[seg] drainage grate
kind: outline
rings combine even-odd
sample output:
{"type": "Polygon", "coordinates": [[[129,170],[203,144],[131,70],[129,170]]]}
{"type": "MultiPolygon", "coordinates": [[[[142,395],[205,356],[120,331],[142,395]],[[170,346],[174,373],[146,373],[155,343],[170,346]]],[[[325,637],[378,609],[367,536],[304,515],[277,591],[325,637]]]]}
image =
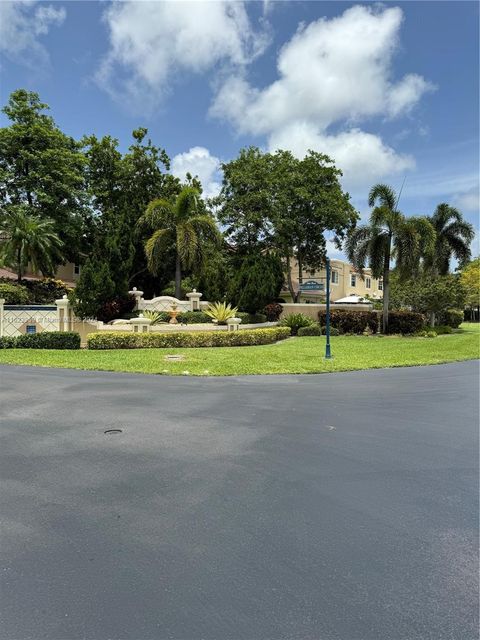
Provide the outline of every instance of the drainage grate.
{"type": "Polygon", "coordinates": [[[104,431],[105,436],[106,435],[110,435],[122,433],[124,431],[121,429],[108,429],[104,431]]]}

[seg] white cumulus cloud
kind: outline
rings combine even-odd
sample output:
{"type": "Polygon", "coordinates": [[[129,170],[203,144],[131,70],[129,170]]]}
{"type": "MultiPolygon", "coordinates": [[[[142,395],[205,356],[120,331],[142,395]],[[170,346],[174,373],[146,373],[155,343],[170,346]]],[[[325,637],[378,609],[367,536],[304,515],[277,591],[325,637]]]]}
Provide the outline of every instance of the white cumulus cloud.
{"type": "Polygon", "coordinates": [[[478,182],[477,185],[473,187],[465,192],[456,194],[453,199],[454,205],[463,211],[476,213],[478,215],[480,212],[480,192],[478,182]]]}
{"type": "Polygon", "coordinates": [[[186,178],[187,173],[198,177],[202,184],[204,197],[212,197],[218,195],[221,188],[220,159],[211,155],[208,149],[200,146],[196,146],[183,153],[177,154],[172,160],[171,166],[172,174],[184,181],[186,178]]]}
{"type": "Polygon", "coordinates": [[[358,123],[373,117],[396,118],[410,112],[425,92],[434,89],[429,82],[417,74],[409,74],[397,81],[392,77],[392,60],[399,46],[399,36],[403,15],[399,8],[386,8],[354,6],[335,18],[318,20],[307,25],[301,25],[295,35],[281,49],[277,61],[278,79],[266,87],[258,88],[249,84],[245,73],[231,74],[219,89],[210,110],[210,115],[230,121],[237,131],[244,134],[267,135],[269,149],[286,148],[302,156],[308,148],[324,152],[332,156],[352,182],[360,184],[414,167],[413,157],[398,153],[378,136],[361,130],[358,123]],[[333,134],[330,128],[334,125],[342,130],[333,134]]]}
{"type": "Polygon", "coordinates": [[[0,2],[0,52],[11,60],[28,67],[43,68],[49,61],[48,52],[40,40],[41,36],[47,35],[51,27],[61,25],[65,20],[66,12],[64,7],[24,0],[0,2]]]}
{"type": "Polygon", "coordinates": [[[110,47],[96,74],[97,82],[115,98],[129,101],[134,108],[147,110],[156,106],[179,76],[187,73],[202,73],[220,64],[240,66],[247,64],[263,51],[270,40],[264,28],[254,31],[243,3],[220,0],[215,2],[182,2],[144,2],[128,1],[111,4],[103,15],[108,28],[110,47]]]}

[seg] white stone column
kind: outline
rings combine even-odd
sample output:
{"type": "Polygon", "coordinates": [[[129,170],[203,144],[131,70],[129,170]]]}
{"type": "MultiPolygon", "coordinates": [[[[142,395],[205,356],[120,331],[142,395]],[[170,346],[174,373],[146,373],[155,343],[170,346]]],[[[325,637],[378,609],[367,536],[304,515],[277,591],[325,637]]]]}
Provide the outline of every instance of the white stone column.
{"type": "Polygon", "coordinates": [[[0,299],[0,336],[1,338],[4,334],[4,309],[5,299],[1,298],[0,299]]]}
{"type": "Polygon", "coordinates": [[[186,294],[186,296],[189,300],[190,304],[190,309],[191,311],[195,311],[200,310],[200,298],[201,298],[203,294],[196,291],[194,288],[192,292],[186,294]]]}
{"type": "Polygon", "coordinates": [[[128,292],[129,294],[134,296],[135,298],[135,310],[139,310],[139,304],[142,299],[143,295],[143,291],[140,291],[135,287],[134,286],[132,290],[128,292]]]}
{"type": "Polygon", "coordinates": [[[66,295],[64,295],[63,298],[56,300],[55,303],[57,307],[57,330],[64,332],[69,331],[69,301],[66,295]]]}

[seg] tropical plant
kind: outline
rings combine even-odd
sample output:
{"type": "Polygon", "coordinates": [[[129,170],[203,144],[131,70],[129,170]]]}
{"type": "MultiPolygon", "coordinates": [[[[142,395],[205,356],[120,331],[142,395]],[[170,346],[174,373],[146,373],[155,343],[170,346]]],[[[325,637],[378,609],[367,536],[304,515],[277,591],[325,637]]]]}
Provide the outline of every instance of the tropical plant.
{"type": "Polygon", "coordinates": [[[28,207],[21,205],[9,208],[0,221],[0,262],[15,270],[19,282],[29,266],[35,272],[40,272],[45,275],[52,275],[56,264],[61,261],[61,253],[62,243],[55,231],[54,222],[48,219],[42,219],[28,211],[28,207]]]}
{"type": "Polygon", "coordinates": [[[165,258],[173,249],[175,253],[175,297],[181,298],[181,287],[182,269],[193,269],[201,267],[205,253],[204,249],[207,243],[218,243],[219,233],[213,218],[204,211],[201,207],[199,191],[195,187],[185,186],[173,201],[162,198],[153,200],[148,206],[145,213],[139,220],[139,227],[149,228],[153,232],[144,245],[149,270],[154,274],[160,271],[165,258]]]}
{"type": "Polygon", "coordinates": [[[475,235],[473,226],[464,220],[461,212],[446,203],[443,203],[438,205],[433,215],[428,218],[435,231],[435,250],[427,261],[426,266],[436,275],[445,275],[449,272],[450,262],[452,257],[458,260],[460,267],[463,267],[469,261],[471,256],[470,245],[475,235]]]}
{"type": "Polygon", "coordinates": [[[390,290],[390,266],[392,258],[395,258],[397,271],[401,277],[408,277],[417,272],[422,258],[429,259],[434,249],[435,232],[430,222],[424,217],[405,217],[398,209],[398,196],[390,186],[383,184],[375,184],[369,194],[369,206],[374,207],[370,217],[369,224],[356,227],[348,236],[345,247],[348,258],[361,275],[368,263],[374,278],[383,278],[383,315],[382,322],[384,334],[388,332],[389,294],[390,290]]]}
{"type": "Polygon", "coordinates": [[[290,327],[292,335],[297,335],[298,331],[300,328],[313,326],[315,323],[313,319],[306,315],[301,313],[294,313],[286,316],[280,321],[279,326],[290,327]]]}
{"type": "Polygon", "coordinates": [[[232,308],[231,304],[227,304],[224,302],[217,302],[215,303],[211,303],[207,309],[205,310],[205,314],[214,320],[216,320],[219,325],[225,325],[228,319],[235,317],[238,310],[236,306],[232,308]]]}
{"type": "Polygon", "coordinates": [[[268,321],[277,321],[282,313],[283,312],[283,308],[281,304],[273,302],[266,305],[263,311],[266,316],[268,321]]]}
{"type": "Polygon", "coordinates": [[[460,277],[461,281],[466,293],[466,303],[469,309],[469,313],[472,319],[478,319],[478,314],[480,302],[480,257],[477,257],[465,266],[462,270],[460,277]]]}
{"type": "Polygon", "coordinates": [[[166,322],[165,314],[164,312],[149,310],[144,310],[140,313],[144,316],[143,317],[151,320],[150,326],[155,325],[166,322]]]}

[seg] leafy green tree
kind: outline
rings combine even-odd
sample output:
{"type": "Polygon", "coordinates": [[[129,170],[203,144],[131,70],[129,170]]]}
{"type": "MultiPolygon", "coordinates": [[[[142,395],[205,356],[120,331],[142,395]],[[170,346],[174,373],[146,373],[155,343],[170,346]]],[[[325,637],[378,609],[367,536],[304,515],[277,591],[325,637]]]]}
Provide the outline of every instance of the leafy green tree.
{"type": "Polygon", "coordinates": [[[237,159],[222,165],[224,175],[221,192],[216,201],[219,221],[224,226],[227,240],[242,253],[250,254],[267,250],[277,252],[285,263],[289,288],[293,299],[297,299],[299,292],[294,290],[292,275],[292,261],[295,257],[298,264],[300,283],[303,270],[315,270],[324,263],[326,251],[325,232],[332,232],[339,242],[346,232],[353,227],[358,217],[349,200],[349,196],[342,191],[339,181],[341,173],[327,156],[310,151],[305,158],[300,160],[287,151],[264,153],[255,147],[242,149],[237,159]]]}
{"type": "Polygon", "coordinates": [[[433,276],[427,273],[423,273],[415,278],[403,279],[395,270],[392,274],[391,287],[391,309],[407,309],[424,314],[430,318],[430,323],[433,327],[436,319],[442,319],[448,309],[458,309],[463,310],[467,296],[467,290],[458,274],[449,274],[442,276],[433,276]]]}
{"type": "MultiPolygon", "coordinates": [[[[466,292],[466,304],[470,310],[476,310],[477,319],[480,305],[480,256],[465,265],[461,272],[460,278],[466,292]]],[[[475,313],[471,314],[475,317],[475,313]]]]}
{"type": "Polygon", "coordinates": [[[208,243],[217,243],[219,239],[219,233],[213,218],[207,214],[200,201],[200,195],[197,189],[188,186],[183,188],[174,201],[163,198],[155,199],[149,204],[144,215],[139,222],[140,227],[149,229],[152,234],[145,243],[145,251],[147,258],[149,270],[154,274],[159,272],[166,257],[173,249],[175,253],[175,296],[180,299],[181,293],[181,287],[182,269],[201,269],[205,256],[205,248],[208,243]]]}
{"type": "Polygon", "coordinates": [[[84,175],[85,159],[77,142],[59,129],[52,118],[43,113],[49,106],[41,102],[37,93],[19,89],[12,93],[3,111],[10,120],[12,125],[0,129],[0,204],[3,211],[19,206],[28,207],[28,214],[53,223],[54,231],[63,242],[63,254],[57,253],[54,259],[60,262],[66,260],[77,261],[80,253],[84,250],[91,222],[91,217],[85,202],[84,175]]]}
{"type": "Polygon", "coordinates": [[[438,205],[433,215],[428,218],[434,229],[436,234],[435,245],[435,249],[430,258],[425,264],[434,274],[445,275],[449,272],[450,264],[452,257],[457,259],[460,267],[466,264],[469,260],[471,256],[470,245],[474,237],[474,229],[472,225],[464,220],[462,214],[455,208],[445,203],[438,205]]]}
{"type": "Polygon", "coordinates": [[[365,267],[369,266],[374,278],[383,278],[383,332],[387,334],[390,288],[390,275],[391,259],[395,258],[397,270],[401,278],[406,278],[418,272],[421,258],[429,259],[434,249],[435,233],[431,223],[424,217],[406,217],[397,209],[398,197],[392,188],[384,184],[375,184],[369,193],[369,206],[374,207],[370,217],[369,224],[356,227],[348,236],[345,245],[347,256],[361,275],[365,267]]]}
{"type": "Polygon", "coordinates": [[[44,275],[54,275],[55,266],[61,259],[62,243],[55,231],[55,225],[53,221],[48,219],[42,219],[35,215],[30,214],[28,206],[18,205],[14,207],[9,207],[0,220],[0,263],[14,269],[20,282],[29,265],[34,272],[40,272],[44,275]]]}
{"type": "Polygon", "coordinates": [[[241,310],[253,314],[263,309],[265,305],[275,300],[279,295],[284,279],[283,268],[280,258],[274,252],[258,253],[253,253],[237,256],[237,269],[234,271],[228,298],[241,310]]]}
{"type": "Polygon", "coordinates": [[[109,264],[96,253],[87,259],[82,268],[82,273],[75,289],[70,296],[71,302],[76,315],[80,318],[84,319],[89,318],[97,318],[100,310],[104,304],[112,300],[115,296],[115,285],[112,279],[109,264]]]}
{"type": "Polygon", "coordinates": [[[293,288],[291,261],[294,257],[298,266],[298,281],[301,285],[303,271],[316,271],[325,263],[326,251],[325,232],[333,233],[338,246],[349,230],[353,229],[359,216],[350,203],[348,194],[343,192],[339,180],[342,173],[328,156],[311,151],[301,160],[296,159],[289,151],[277,151],[271,158],[273,189],[274,196],[272,221],[274,232],[274,242],[286,266],[288,288],[294,301],[298,300],[300,291],[293,288]]]}

